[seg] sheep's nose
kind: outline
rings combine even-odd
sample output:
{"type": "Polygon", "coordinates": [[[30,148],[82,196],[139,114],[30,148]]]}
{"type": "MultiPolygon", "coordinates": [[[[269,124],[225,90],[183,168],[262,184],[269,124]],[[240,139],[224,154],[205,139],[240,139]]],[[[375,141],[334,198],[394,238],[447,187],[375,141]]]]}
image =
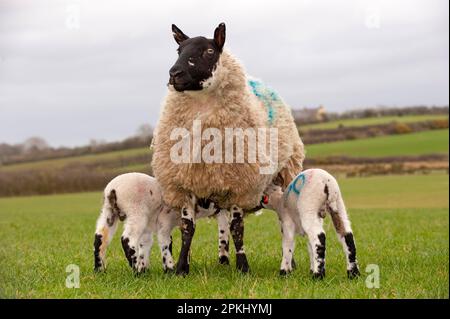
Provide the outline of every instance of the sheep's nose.
{"type": "Polygon", "coordinates": [[[179,76],[183,74],[183,71],[179,69],[171,69],[169,72],[171,78],[177,78],[175,77],[179,76]]]}

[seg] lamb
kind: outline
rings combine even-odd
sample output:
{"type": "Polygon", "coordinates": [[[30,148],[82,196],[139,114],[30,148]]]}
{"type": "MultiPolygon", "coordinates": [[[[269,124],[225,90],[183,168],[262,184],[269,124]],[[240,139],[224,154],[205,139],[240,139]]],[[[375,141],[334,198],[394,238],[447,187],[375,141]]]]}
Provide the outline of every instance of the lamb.
{"type": "Polygon", "coordinates": [[[304,171],[295,178],[284,192],[276,185],[271,185],[266,191],[266,196],[262,206],[276,211],[279,217],[282,234],[282,258],[280,274],[285,275],[291,272],[295,265],[293,261],[294,243],[294,234],[306,235],[308,239],[308,249],[310,257],[310,269],[313,277],[321,279],[325,276],[325,262],[326,238],[323,225],[327,210],[331,216],[336,232],[345,252],[347,263],[347,274],[350,279],[356,277],[360,274],[356,257],[356,249],[353,234],[342,196],[336,179],[327,172],[321,169],[309,169],[304,171]]]}
{"type": "MultiPolygon", "coordinates": [[[[172,239],[171,235],[173,228],[180,224],[180,219],[178,213],[163,203],[161,189],[156,179],[148,175],[140,173],[126,173],[118,176],[111,180],[105,188],[102,209],[96,224],[94,247],[94,271],[101,271],[106,269],[106,251],[117,229],[118,221],[124,221],[124,230],[121,238],[122,246],[129,264],[138,274],[148,270],[150,250],[153,242],[153,234],[156,233],[161,253],[164,272],[174,271],[174,262],[172,256],[172,239]]],[[[229,217],[225,212],[221,211],[216,213],[219,226],[219,260],[223,263],[228,263],[228,250],[224,249],[228,247],[228,231],[229,217]]],[[[210,209],[214,209],[211,204],[207,209],[200,209],[199,218],[212,215],[210,209]]]]}
{"type": "Polygon", "coordinates": [[[161,191],[156,181],[153,177],[140,173],[130,173],[117,176],[109,182],[104,191],[104,198],[101,213],[97,221],[96,226],[94,245],[94,269],[98,271],[106,269],[105,256],[106,250],[112,239],[117,229],[118,221],[125,221],[123,233],[121,237],[122,246],[130,266],[138,272],[143,272],[148,268],[149,256],[150,251],[153,241],[153,235],[156,231],[158,216],[163,207],[161,191]]]}
{"type": "Polygon", "coordinates": [[[275,92],[269,89],[260,82],[248,78],[243,68],[234,56],[224,48],[225,36],[225,24],[221,23],[216,29],[212,40],[201,37],[190,38],[174,25],[172,27],[174,37],[179,46],[178,50],[179,54],[178,60],[170,70],[169,88],[154,135],[152,167],[154,173],[162,188],[164,201],[169,205],[179,210],[181,214],[183,244],[176,272],[183,275],[189,272],[188,257],[191,243],[195,230],[195,224],[199,201],[211,201],[220,209],[231,211],[231,232],[237,253],[236,258],[236,267],[246,273],[249,269],[243,242],[244,234],[243,211],[253,210],[258,205],[263,192],[270,183],[274,182],[284,189],[301,170],[304,157],[303,145],[289,108],[275,92]],[[245,133],[244,139],[249,148],[242,162],[236,161],[241,150],[237,137],[231,141],[231,157],[225,152],[225,158],[214,149],[214,157],[212,162],[206,161],[203,155],[209,151],[211,144],[222,146],[221,136],[226,136],[229,128],[245,133]],[[277,150],[274,157],[258,153],[258,158],[253,161],[250,152],[253,143],[251,133],[262,129],[274,129],[277,133],[277,138],[262,134],[266,141],[263,145],[270,149],[275,143],[277,150]],[[180,143],[184,146],[180,149],[190,151],[187,160],[173,161],[174,150],[180,143]],[[214,139],[207,135],[198,144],[191,145],[190,136],[195,136],[197,130],[214,133],[214,139]],[[273,170],[262,173],[262,170],[272,166],[273,170]]]}

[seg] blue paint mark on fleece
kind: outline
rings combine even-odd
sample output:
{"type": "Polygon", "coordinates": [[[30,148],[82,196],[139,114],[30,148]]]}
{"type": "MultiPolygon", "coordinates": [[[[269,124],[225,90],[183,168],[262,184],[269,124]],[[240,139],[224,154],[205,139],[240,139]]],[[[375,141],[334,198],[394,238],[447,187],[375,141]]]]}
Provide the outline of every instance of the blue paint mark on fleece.
{"type": "Polygon", "coordinates": [[[289,184],[287,192],[285,194],[285,201],[292,190],[298,197],[300,195],[301,191],[304,186],[306,182],[306,176],[302,173],[299,175],[289,184]],[[300,181],[300,183],[297,187],[297,185],[300,181]]]}
{"type": "Polygon", "coordinates": [[[273,106],[273,102],[279,101],[280,99],[277,93],[263,84],[262,82],[255,80],[248,80],[248,83],[253,93],[257,98],[261,100],[266,108],[267,112],[269,125],[272,126],[275,118],[276,114],[275,110],[273,106]]]}

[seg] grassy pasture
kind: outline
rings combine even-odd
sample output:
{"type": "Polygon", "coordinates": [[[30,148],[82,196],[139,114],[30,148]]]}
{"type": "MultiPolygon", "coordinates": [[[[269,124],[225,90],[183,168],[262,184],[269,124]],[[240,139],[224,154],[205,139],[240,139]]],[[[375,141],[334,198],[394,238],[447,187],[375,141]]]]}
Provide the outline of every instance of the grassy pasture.
{"type": "Polygon", "coordinates": [[[74,156],[66,158],[62,158],[45,160],[33,162],[20,163],[16,164],[0,166],[0,170],[7,171],[38,169],[51,167],[57,169],[73,163],[88,163],[105,161],[113,159],[117,159],[149,154],[150,150],[149,147],[142,147],[144,148],[139,148],[124,150],[103,153],[97,154],[93,154],[78,156],[74,156]]]}
{"type": "Polygon", "coordinates": [[[330,143],[313,144],[306,147],[307,157],[323,157],[344,155],[354,157],[376,157],[399,156],[417,155],[440,154],[448,153],[449,137],[449,129],[436,130],[407,134],[384,136],[372,138],[353,140],[342,141],[330,143]]]}
{"type": "MultiPolygon", "coordinates": [[[[94,225],[99,211],[101,196],[99,192],[34,197],[0,198],[0,298],[205,298],[449,298],[449,242],[448,175],[397,176],[341,179],[340,183],[351,217],[357,243],[358,253],[363,276],[357,280],[350,281],[346,279],[344,256],[329,219],[326,219],[327,243],[327,277],[322,281],[314,281],[309,277],[306,241],[298,237],[295,254],[298,269],[287,278],[279,278],[278,273],[281,251],[281,238],[275,214],[267,210],[261,216],[249,216],[246,220],[246,247],[251,268],[251,274],[241,275],[232,267],[217,264],[217,226],[214,219],[199,220],[193,243],[191,273],[186,279],[163,274],[156,243],[152,250],[150,272],[136,278],[129,269],[120,246],[119,234],[114,239],[108,252],[108,268],[106,273],[94,274],[92,248],[94,225]],[[66,268],[70,263],[80,266],[81,277],[79,290],[65,288],[66,268]],[[366,268],[370,264],[377,264],[380,270],[380,289],[370,289],[365,286],[366,268]]],[[[174,253],[178,255],[180,240],[179,231],[174,231],[174,253]]]]}
{"type": "Polygon", "coordinates": [[[444,115],[411,115],[409,116],[393,116],[373,117],[357,119],[346,119],[314,124],[301,125],[300,128],[305,130],[314,129],[332,129],[337,128],[341,125],[347,127],[356,127],[369,125],[373,125],[384,124],[393,122],[402,123],[410,123],[424,121],[439,120],[444,119],[448,119],[448,116],[444,115]]]}

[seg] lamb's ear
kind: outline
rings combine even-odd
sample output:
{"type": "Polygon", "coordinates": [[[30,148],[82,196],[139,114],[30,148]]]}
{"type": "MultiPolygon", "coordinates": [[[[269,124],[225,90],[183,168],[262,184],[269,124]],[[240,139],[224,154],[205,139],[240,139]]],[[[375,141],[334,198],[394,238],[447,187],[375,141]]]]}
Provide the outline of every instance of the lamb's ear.
{"type": "Polygon", "coordinates": [[[226,28],[224,23],[220,23],[218,27],[215,29],[214,36],[214,41],[217,46],[221,51],[223,47],[225,42],[226,32],[226,28]]]}
{"type": "Polygon", "coordinates": [[[175,24],[172,24],[172,30],[175,41],[179,44],[180,44],[184,41],[190,38],[182,32],[175,24]]]}

